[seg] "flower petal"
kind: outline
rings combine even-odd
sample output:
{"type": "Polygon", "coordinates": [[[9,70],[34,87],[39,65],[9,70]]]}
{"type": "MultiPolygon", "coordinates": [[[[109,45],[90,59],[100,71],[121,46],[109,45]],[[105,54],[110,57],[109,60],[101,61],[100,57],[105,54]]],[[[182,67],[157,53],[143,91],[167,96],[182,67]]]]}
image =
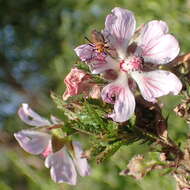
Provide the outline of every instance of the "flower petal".
{"type": "Polygon", "coordinates": [[[81,158],[82,156],[83,151],[80,143],[75,141],[72,142],[74,153],[74,155],[73,160],[78,171],[81,176],[86,176],[90,175],[90,169],[86,158],[81,158]]]}
{"type": "Polygon", "coordinates": [[[94,49],[93,45],[85,44],[80,46],[76,48],[75,47],[75,51],[82,61],[86,61],[89,66],[92,73],[93,74],[98,74],[110,69],[114,68],[116,64],[115,63],[114,59],[110,58],[112,57],[106,54],[108,53],[99,53],[94,49]]]}
{"type": "Polygon", "coordinates": [[[56,117],[52,115],[50,117],[51,122],[55,125],[61,124],[63,122],[61,120],[56,117]]]}
{"type": "Polygon", "coordinates": [[[167,24],[165,22],[161,21],[152,21],[148,23],[147,23],[141,31],[141,33],[138,41],[137,48],[135,54],[139,56],[143,56],[144,60],[147,62],[151,62],[157,64],[163,64],[167,63],[171,61],[178,55],[179,51],[179,46],[178,42],[175,38],[175,37],[169,34],[167,34],[168,30],[167,24]]]}
{"type": "Polygon", "coordinates": [[[72,160],[64,147],[62,149],[48,156],[45,161],[45,166],[48,168],[50,168],[50,173],[52,178],[55,182],[60,183],[64,182],[69,184],[71,185],[75,185],[76,183],[77,178],[77,174],[72,160]]]}
{"type": "Polygon", "coordinates": [[[169,30],[166,22],[159,20],[161,21],[156,20],[152,20],[154,21],[151,21],[144,25],[143,28],[142,27],[140,31],[139,44],[146,44],[144,43],[148,44],[151,40],[156,39],[163,35],[168,33],[169,30]]]}
{"type": "Polygon", "coordinates": [[[108,116],[115,120],[113,121],[119,122],[123,122],[127,120],[131,117],[134,112],[135,108],[135,100],[133,95],[128,86],[127,79],[125,80],[127,81],[123,81],[119,79],[117,79],[117,80],[104,87],[102,91],[102,98],[105,102],[114,104],[114,112],[108,116]]]}
{"type": "Polygon", "coordinates": [[[51,154],[53,153],[52,144],[52,143],[50,140],[49,143],[45,150],[41,153],[45,158],[51,154]]]}
{"type": "Polygon", "coordinates": [[[133,35],[135,31],[136,22],[134,16],[132,12],[128,10],[116,7],[111,12],[106,18],[105,25],[105,31],[104,29],[105,37],[107,34],[107,38],[110,42],[116,49],[120,58],[125,58],[126,54],[126,50],[129,42],[133,35]]]}
{"type": "Polygon", "coordinates": [[[174,36],[173,36],[169,34],[161,36],[159,39],[151,41],[149,47],[146,51],[146,53],[144,50],[143,57],[146,62],[151,62],[157,64],[165,64],[172,61],[179,53],[180,49],[179,50],[179,45],[177,41],[174,36]]]}
{"type": "Polygon", "coordinates": [[[41,132],[29,130],[23,130],[16,133],[14,133],[14,135],[19,144],[26,152],[37,155],[43,153],[45,151],[49,144],[51,140],[51,136],[48,134],[41,132]]]}
{"type": "Polygon", "coordinates": [[[71,96],[77,95],[83,93],[85,94],[88,91],[89,87],[89,81],[91,78],[91,76],[87,73],[82,70],[81,70],[77,68],[72,68],[70,72],[66,77],[64,81],[66,85],[66,90],[64,94],[63,95],[63,100],[66,100],[71,96]]]}
{"type": "Polygon", "coordinates": [[[179,80],[177,76],[170,72],[162,70],[157,70],[155,71],[148,72],[142,73],[134,72],[131,74],[133,78],[137,83],[141,92],[141,93],[145,100],[149,101],[150,102],[156,102],[156,98],[160,97],[167,94],[172,93],[175,95],[176,95],[180,92],[182,88],[182,84],[180,80],[179,80]]]}
{"type": "Polygon", "coordinates": [[[74,49],[76,53],[80,58],[82,61],[86,61],[87,62],[91,60],[94,56],[92,55],[95,53],[94,48],[92,45],[86,44],[82,44],[84,45],[81,45],[77,47],[74,49]]]}
{"type": "Polygon", "coordinates": [[[107,56],[104,61],[96,60],[95,59],[91,62],[90,67],[90,71],[91,69],[92,74],[97,74],[102,73],[106,71],[111,69],[113,70],[117,70],[118,64],[118,62],[109,56],[107,56]]]}
{"type": "Polygon", "coordinates": [[[103,74],[103,78],[104,78],[109,81],[112,80],[110,81],[116,80],[118,76],[118,72],[116,70],[110,69],[108,70],[106,70],[103,74]]]}
{"type": "Polygon", "coordinates": [[[41,126],[50,126],[51,124],[48,120],[42,117],[31,109],[28,105],[28,104],[23,103],[22,105],[23,106],[19,108],[18,113],[19,116],[22,121],[29,125],[34,126],[40,127],[41,126]]]}

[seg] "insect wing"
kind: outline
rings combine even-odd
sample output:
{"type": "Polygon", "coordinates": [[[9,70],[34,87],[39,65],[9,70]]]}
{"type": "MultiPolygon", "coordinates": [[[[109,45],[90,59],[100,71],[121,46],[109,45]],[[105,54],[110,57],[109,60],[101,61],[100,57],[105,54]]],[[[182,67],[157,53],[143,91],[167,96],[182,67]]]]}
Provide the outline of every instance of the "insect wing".
{"type": "Polygon", "coordinates": [[[95,43],[99,43],[100,42],[104,43],[105,39],[104,41],[104,37],[101,33],[101,32],[96,31],[98,30],[93,30],[91,33],[92,42],[95,43]]]}

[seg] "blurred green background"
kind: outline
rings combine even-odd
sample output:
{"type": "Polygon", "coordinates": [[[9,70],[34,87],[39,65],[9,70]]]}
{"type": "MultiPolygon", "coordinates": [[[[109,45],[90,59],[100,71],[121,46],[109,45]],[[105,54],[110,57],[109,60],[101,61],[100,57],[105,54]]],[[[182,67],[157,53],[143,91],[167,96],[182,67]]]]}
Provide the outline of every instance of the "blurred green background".
{"type": "MultiPolygon", "coordinates": [[[[159,172],[152,172],[142,180],[137,181],[130,177],[118,176],[119,172],[125,167],[132,156],[136,154],[145,153],[149,151],[149,147],[145,145],[136,144],[121,148],[120,151],[115,154],[112,159],[100,165],[92,162],[92,176],[78,179],[78,185],[74,187],[64,184],[56,184],[52,182],[49,176],[49,170],[44,167],[43,160],[38,157],[27,154],[20,148],[13,137],[13,133],[19,130],[28,127],[21,122],[16,114],[19,105],[23,102],[28,102],[32,108],[45,116],[58,113],[50,98],[50,90],[62,94],[65,87],[63,81],[71,66],[77,61],[77,57],[72,49],[80,44],[85,43],[84,37],[89,36],[92,29],[100,29],[104,28],[104,21],[107,14],[116,6],[132,10],[135,14],[138,26],[150,20],[159,19],[166,21],[169,25],[171,31],[179,41],[181,46],[181,53],[186,52],[190,50],[190,0],[109,0],[21,0],[17,1],[13,0],[0,0],[0,190],[68,190],[72,189],[81,190],[85,190],[91,188],[93,190],[153,190],[171,190],[175,189],[175,183],[174,179],[159,172]]],[[[188,129],[184,121],[173,114],[170,120],[170,129],[172,138],[178,142],[183,144],[187,134],[188,129]]],[[[170,112],[176,103],[176,99],[166,98],[170,100],[167,108],[170,112]]],[[[87,141],[83,140],[84,147],[88,147],[87,141]]]]}

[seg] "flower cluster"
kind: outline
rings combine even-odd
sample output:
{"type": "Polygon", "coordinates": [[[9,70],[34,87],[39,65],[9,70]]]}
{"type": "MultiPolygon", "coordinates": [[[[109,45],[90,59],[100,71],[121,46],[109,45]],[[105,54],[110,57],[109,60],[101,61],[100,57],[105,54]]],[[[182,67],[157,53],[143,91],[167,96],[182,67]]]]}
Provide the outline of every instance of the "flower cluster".
{"type": "MultiPolygon", "coordinates": [[[[94,30],[92,32],[92,39],[87,39],[90,43],[81,45],[74,49],[79,58],[89,66],[89,73],[76,67],[72,68],[70,73],[65,78],[66,89],[61,100],[56,103],[61,110],[66,119],[65,126],[70,127],[72,132],[69,132],[63,127],[64,123],[52,115],[50,120],[44,118],[32,110],[27,104],[23,104],[19,109],[18,114],[22,121],[35,128],[21,130],[14,135],[20,146],[27,152],[36,155],[42,155],[45,160],[45,166],[50,169],[51,178],[56,182],[60,183],[64,182],[73,185],[77,183],[77,170],[80,176],[88,176],[91,172],[84,153],[79,142],[71,140],[70,136],[76,132],[80,132],[93,135],[98,139],[104,135],[105,139],[101,138],[105,142],[98,144],[90,149],[90,154],[99,160],[103,160],[111,155],[110,152],[115,152],[122,145],[126,143],[121,137],[125,139],[126,131],[124,130],[117,131],[120,124],[103,118],[110,111],[110,107],[104,103],[102,107],[102,101],[94,100],[86,100],[86,98],[101,98],[105,102],[114,105],[114,111],[107,116],[117,122],[124,122],[131,118],[135,110],[135,97],[134,92],[138,86],[143,98],[149,102],[155,103],[159,97],[172,93],[176,95],[182,90],[182,84],[176,75],[168,71],[156,69],[161,65],[168,63],[175,59],[179,52],[179,46],[178,42],[173,35],[169,34],[169,30],[167,24],[163,21],[154,20],[149,22],[136,30],[136,22],[133,13],[128,10],[120,8],[114,8],[106,18],[105,27],[101,32],[94,30]],[[69,97],[78,95],[83,94],[84,98],[78,99],[68,99],[69,97]],[[113,126],[111,130],[116,130],[116,133],[111,133],[109,126],[113,126]],[[95,79],[100,79],[104,82],[96,83],[95,79]],[[96,78],[92,74],[101,74],[96,78]],[[96,148],[101,151],[94,151],[96,148]]],[[[141,168],[142,157],[135,157],[128,166],[130,171],[126,174],[140,178],[146,174],[151,169],[152,165],[145,168],[141,168]]],[[[139,139],[138,135],[133,140],[139,139]]]]}
{"type": "Polygon", "coordinates": [[[42,155],[45,159],[45,167],[50,168],[50,172],[52,179],[56,182],[60,183],[64,182],[71,185],[75,185],[77,180],[77,176],[76,169],[81,176],[86,176],[90,174],[90,170],[86,158],[82,158],[83,151],[81,146],[79,142],[75,141],[66,141],[62,139],[57,138],[52,134],[47,133],[48,129],[57,130],[53,128],[55,128],[60,124],[59,120],[53,116],[51,116],[51,121],[47,120],[48,119],[43,118],[31,109],[27,104],[23,104],[21,108],[19,109],[18,114],[21,119],[27,124],[32,126],[36,126],[37,128],[22,130],[14,134],[15,137],[21,147],[27,152],[36,155],[42,155]],[[42,126],[46,131],[46,132],[38,131],[42,126]]]}
{"type": "Polygon", "coordinates": [[[123,122],[129,119],[135,111],[135,99],[132,92],[135,82],[136,82],[143,97],[147,101],[155,103],[157,98],[170,93],[176,95],[180,92],[182,85],[176,75],[168,71],[147,69],[148,64],[162,65],[171,62],[178,54],[180,49],[178,42],[173,35],[169,34],[169,30],[167,24],[163,21],[153,20],[144,25],[135,33],[136,22],[133,13],[128,10],[120,8],[114,8],[106,18],[105,27],[101,32],[93,31],[92,35],[93,39],[90,43],[81,45],[75,49],[76,54],[80,57],[80,59],[88,64],[92,73],[92,74],[109,73],[113,73],[116,75],[109,84],[102,89],[101,94],[103,101],[114,105],[114,112],[108,116],[117,122],[123,122]]]}

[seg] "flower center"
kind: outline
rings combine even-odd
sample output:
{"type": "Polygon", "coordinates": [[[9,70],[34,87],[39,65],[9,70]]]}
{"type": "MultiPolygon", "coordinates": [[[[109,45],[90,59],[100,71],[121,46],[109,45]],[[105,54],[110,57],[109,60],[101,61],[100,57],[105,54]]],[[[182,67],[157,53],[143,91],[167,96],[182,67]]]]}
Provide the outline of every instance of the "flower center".
{"type": "Polygon", "coordinates": [[[142,57],[132,56],[130,56],[126,58],[125,59],[120,61],[120,69],[125,72],[141,71],[143,67],[143,63],[144,61],[142,57]]]}

